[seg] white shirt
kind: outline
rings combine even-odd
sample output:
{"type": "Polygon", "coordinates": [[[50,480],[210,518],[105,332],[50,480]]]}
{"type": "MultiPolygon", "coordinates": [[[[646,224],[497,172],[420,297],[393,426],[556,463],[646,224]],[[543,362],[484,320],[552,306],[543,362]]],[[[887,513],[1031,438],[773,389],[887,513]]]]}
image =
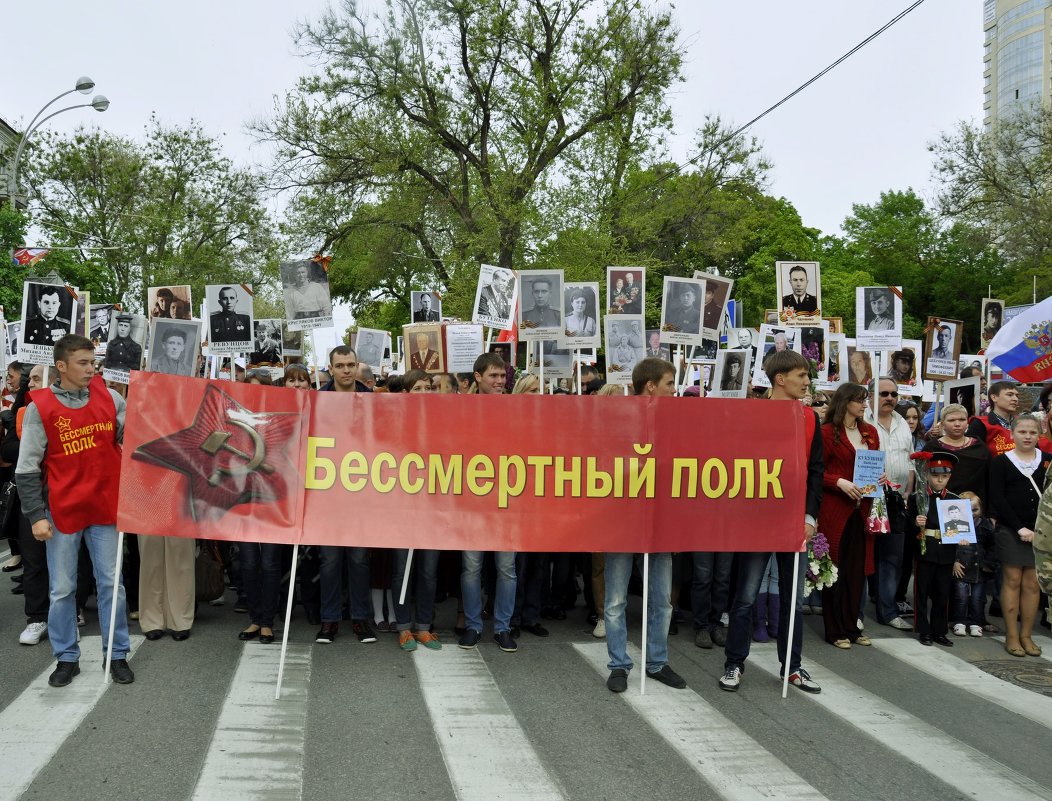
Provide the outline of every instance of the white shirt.
{"type": "Polygon", "coordinates": [[[885,453],[885,472],[890,481],[901,486],[900,492],[905,492],[912,468],[909,456],[913,451],[913,438],[906,420],[896,412],[892,412],[890,430],[885,428],[872,414],[872,410],[867,410],[866,421],[877,427],[880,443],[880,450],[885,453]]]}

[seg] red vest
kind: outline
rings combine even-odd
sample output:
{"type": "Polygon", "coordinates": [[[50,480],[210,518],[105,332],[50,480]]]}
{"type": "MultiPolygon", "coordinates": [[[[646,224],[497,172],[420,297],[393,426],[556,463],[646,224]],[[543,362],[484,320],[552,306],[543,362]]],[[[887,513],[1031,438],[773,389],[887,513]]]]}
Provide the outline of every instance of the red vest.
{"type": "Polygon", "coordinates": [[[116,408],[109,390],[101,377],[95,376],[89,385],[89,401],[82,409],[72,409],[63,405],[49,387],[33,392],[32,399],[38,409],[47,439],[45,467],[48,490],[48,506],[56,528],[64,534],[78,532],[90,525],[110,525],[116,523],[121,453],[116,441],[116,408]]]}
{"type": "Polygon", "coordinates": [[[986,444],[992,457],[996,457],[1010,451],[1015,449],[1015,443],[1010,430],[999,424],[995,423],[988,417],[971,418],[980,420],[984,424],[986,433],[986,444]]]}

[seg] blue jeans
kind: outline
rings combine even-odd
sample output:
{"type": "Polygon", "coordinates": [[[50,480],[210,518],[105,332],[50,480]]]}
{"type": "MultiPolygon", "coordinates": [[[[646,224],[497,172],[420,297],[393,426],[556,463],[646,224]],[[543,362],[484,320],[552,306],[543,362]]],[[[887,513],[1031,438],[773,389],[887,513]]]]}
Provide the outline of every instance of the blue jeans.
{"type": "MultiPolygon", "coordinates": [[[[893,525],[890,531],[875,538],[876,584],[876,614],[878,622],[885,624],[899,615],[895,598],[901,574],[905,535],[904,531],[893,525]]],[[[867,593],[863,592],[863,604],[867,593]]]]}
{"type": "Polygon", "coordinates": [[[247,599],[251,624],[272,629],[277,611],[280,587],[282,546],[278,544],[242,542],[239,548],[241,568],[241,585],[247,599]]]}
{"type": "Polygon", "coordinates": [[[49,516],[54,535],[46,544],[50,591],[48,619],[48,632],[54,656],[58,661],[74,662],[80,659],[80,649],[77,640],[77,611],[76,600],[78,559],[81,541],[86,543],[93,567],[104,654],[108,641],[111,609],[116,589],[116,613],[112,659],[125,659],[130,648],[124,585],[115,577],[118,535],[115,525],[93,525],[73,534],[60,533],[49,516]]]}
{"type": "MultiPolygon", "coordinates": [[[[510,631],[512,615],[514,611],[516,590],[515,552],[495,552],[494,556],[498,574],[496,584],[493,621],[495,633],[510,631]]],[[[463,551],[463,564],[461,576],[461,586],[466,628],[480,632],[483,630],[481,573],[483,557],[483,551],[463,551]]]]}
{"type": "MultiPolygon", "coordinates": [[[[604,613],[609,660],[608,669],[632,670],[633,664],[627,652],[627,633],[626,612],[628,589],[634,563],[638,560],[642,572],[642,555],[629,553],[607,553],[605,563],[605,606],[604,613]]],[[[671,597],[672,560],[670,552],[650,554],[648,602],[646,657],[646,671],[657,672],[666,665],[668,660],[667,636],[672,614],[671,597]]]]}
{"type": "Polygon", "coordinates": [[[394,568],[391,589],[394,597],[396,622],[398,631],[412,630],[423,631],[429,630],[433,621],[437,580],[437,569],[439,554],[438,550],[414,550],[410,572],[416,574],[416,603],[417,611],[415,627],[413,623],[411,600],[413,593],[411,583],[407,588],[405,604],[399,602],[404,575],[409,553],[408,549],[396,549],[394,553],[394,568]]]}
{"type": "Polygon", "coordinates": [[[342,618],[342,588],[341,579],[343,575],[344,558],[345,554],[349,561],[348,573],[351,619],[356,620],[367,620],[371,617],[369,556],[367,547],[320,546],[321,561],[319,570],[321,617],[322,623],[338,623],[342,618]]]}
{"type": "Polygon", "coordinates": [[[984,583],[980,580],[974,583],[969,583],[959,580],[953,580],[953,622],[957,624],[974,625],[982,626],[984,621],[983,615],[986,600],[984,583]]]}
{"type": "MultiPolygon", "coordinates": [[[[725,648],[725,668],[738,667],[742,669],[749,654],[753,631],[752,611],[770,557],[770,553],[739,553],[737,593],[729,615],[730,621],[725,648]]],[[[786,602],[792,594],[792,579],[794,567],[799,576],[798,591],[795,601],[796,611],[795,626],[790,651],[789,672],[800,669],[803,637],[801,615],[805,574],[807,565],[806,553],[776,553],[781,598],[777,644],[779,662],[785,668],[788,641],[790,605],[786,602]]]]}
{"type": "Polygon", "coordinates": [[[691,588],[691,597],[694,629],[698,631],[705,630],[711,631],[718,627],[720,618],[723,612],[727,611],[731,570],[733,562],[733,553],[719,553],[697,552],[692,554],[693,560],[693,576],[691,588]]]}

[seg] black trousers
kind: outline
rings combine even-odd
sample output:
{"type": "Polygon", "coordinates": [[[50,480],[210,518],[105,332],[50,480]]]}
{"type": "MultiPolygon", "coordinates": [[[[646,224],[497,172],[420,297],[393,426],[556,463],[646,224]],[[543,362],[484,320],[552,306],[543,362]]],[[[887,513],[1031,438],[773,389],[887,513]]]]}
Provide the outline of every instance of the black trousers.
{"type": "Polygon", "coordinates": [[[49,607],[49,578],[46,555],[46,544],[33,538],[30,522],[19,510],[12,513],[17,514],[19,522],[19,538],[23,563],[23,578],[22,585],[24,597],[24,606],[27,623],[47,622],[49,607]]]}
{"type": "Polygon", "coordinates": [[[914,583],[916,596],[914,626],[918,635],[945,636],[948,631],[948,609],[952,579],[952,564],[939,564],[918,560],[916,567],[914,583]]]}

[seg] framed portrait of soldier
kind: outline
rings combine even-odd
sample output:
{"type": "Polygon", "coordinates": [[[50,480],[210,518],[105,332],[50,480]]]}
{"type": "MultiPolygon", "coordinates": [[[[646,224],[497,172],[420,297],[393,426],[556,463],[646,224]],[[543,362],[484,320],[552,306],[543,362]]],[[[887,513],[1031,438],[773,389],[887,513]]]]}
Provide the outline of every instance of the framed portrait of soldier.
{"type": "Polygon", "coordinates": [[[419,323],[440,322],[442,317],[442,301],[441,296],[438,292],[429,290],[415,291],[410,292],[411,318],[413,323],[419,323]]]}
{"type": "Polygon", "coordinates": [[[563,273],[558,270],[525,270],[519,272],[520,296],[518,324],[518,338],[524,340],[560,339],[563,335],[563,273]]]}
{"type": "Polygon", "coordinates": [[[97,353],[104,353],[106,344],[110,336],[111,316],[117,310],[115,304],[91,304],[89,308],[89,331],[88,336],[92,341],[97,353]]]}
{"type": "Polygon", "coordinates": [[[647,329],[645,333],[646,337],[646,348],[645,357],[661,358],[667,361],[671,361],[671,346],[662,343],[660,329],[647,329]]]}
{"type": "Polygon", "coordinates": [[[962,346],[963,328],[962,321],[932,317],[928,317],[924,343],[925,362],[923,375],[926,380],[939,381],[952,381],[958,377],[958,362],[962,346]]]}
{"type": "Polygon", "coordinates": [[[922,376],[923,354],[922,343],[918,340],[903,340],[900,348],[890,352],[885,356],[887,367],[882,372],[896,382],[900,396],[919,396],[922,392],[922,376]]]}
{"type": "Polygon", "coordinates": [[[666,276],[663,281],[662,306],[660,324],[662,342],[671,345],[702,346],[704,337],[702,330],[702,306],[706,289],[706,280],[697,278],[682,278],[666,276]]]}
{"type": "Polygon", "coordinates": [[[563,287],[563,332],[561,339],[563,346],[576,349],[598,347],[601,340],[599,326],[599,283],[566,283],[563,287]]]}
{"type": "Polygon", "coordinates": [[[209,330],[209,353],[214,356],[225,355],[240,355],[250,353],[253,345],[253,293],[250,285],[232,283],[209,285],[205,288],[209,330]]]}
{"type": "Polygon", "coordinates": [[[511,330],[515,324],[515,312],[519,289],[519,283],[516,276],[511,270],[491,265],[482,264],[480,270],[473,313],[472,322],[500,330],[511,330]]]}
{"type": "Polygon", "coordinates": [[[816,322],[821,319],[821,293],[819,262],[780,261],[775,264],[778,299],[778,323],[785,325],[799,325],[816,322]]]}
{"type": "Polygon", "coordinates": [[[636,364],[646,357],[644,343],[645,325],[643,316],[607,315],[604,320],[607,382],[622,385],[630,385],[632,371],[636,364]]]}
{"type": "MultiPolygon", "coordinates": [[[[351,346],[357,356],[359,363],[367,365],[371,368],[378,371],[382,363],[387,345],[388,332],[384,330],[364,328],[359,327],[352,337],[351,346]]],[[[436,325],[426,326],[432,329],[441,327],[436,325]]]]}
{"type": "Polygon", "coordinates": [[[279,268],[285,305],[286,319],[293,330],[309,330],[332,327],[332,307],[328,275],[323,263],[310,260],[300,260],[281,263],[279,268]]]}
{"type": "Polygon", "coordinates": [[[702,303],[702,332],[705,339],[719,342],[720,338],[723,333],[727,315],[727,307],[734,285],[734,280],[702,271],[694,271],[693,278],[705,280],[705,293],[702,303]]]}
{"type": "Polygon", "coordinates": [[[151,336],[147,364],[147,371],[180,376],[195,376],[200,346],[201,325],[199,321],[155,317],[151,322],[151,336]]]}
{"type": "Polygon", "coordinates": [[[147,306],[150,318],[190,320],[192,316],[192,298],[190,285],[173,285],[175,286],[151,287],[147,289],[147,306]]]}
{"type": "Polygon", "coordinates": [[[294,330],[289,328],[287,320],[281,320],[282,353],[283,357],[301,357],[303,354],[303,344],[304,332],[301,330],[294,330]]]}
{"type": "Polygon", "coordinates": [[[488,352],[498,354],[506,365],[516,365],[517,356],[515,343],[511,342],[491,342],[489,346],[488,352]]]}
{"type": "Polygon", "coordinates": [[[842,381],[842,368],[846,366],[846,337],[842,334],[836,334],[830,333],[827,338],[826,353],[826,379],[817,383],[817,388],[821,390],[835,390],[842,381]]]}
{"type": "MultiPolygon", "coordinates": [[[[446,372],[442,336],[442,325],[435,323],[421,323],[403,327],[403,340],[406,350],[407,358],[406,362],[407,370],[420,369],[430,374],[446,372]]],[[[363,359],[359,352],[359,360],[363,359]]]]}
{"type": "Polygon", "coordinates": [[[980,386],[981,382],[980,376],[971,376],[973,377],[945,382],[943,386],[944,400],[946,405],[956,403],[964,406],[970,418],[979,415],[980,386]]]}
{"type": "Polygon", "coordinates": [[[558,341],[554,340],[535,340],[527,342],[527,372],[540,375],[542,362],[544,380],[553,379],[571,378],[573,374],[572,359],[574,353],[571,349],[562,347],[558,341]]]}
{"type": "Polygon", "coordinates": [[[768,359],[775,353],[787,350],[792,350],[801,353],[801,340],[799,328],[790,326],[773,326],[765,324],[760,326],[757,356],[753,367],[752,384],[766,388],[770,386],[770,382],[764,370],[768,359]]]}
{"type": "Polygon", "coordinates": [[[641,267],[607,266],[607,293],[606,314],[644,315],[645,290],[645,270],[641,267]]]}
{"type": "Polygon", "coordinates": [[[831,335],[836,334],[845,334],[843,322],[843,317],[824,317],[823,319],[829,323],[829,330],[831,335]]]}
{"type": "Polygon", "coordinates": [[[22,325],[22,321],[14,321],[6,324],[6,334],[7,356],[8,363],[17,359],[19,351],[22,325]]]}
{"type": "Polygon", "coordinates": [[[882,286],[856,287],[856,343],[858,348],[874,351],[894,350],[900,348],[902,340],[902,306],[901,287],[882,286]]]}
{"type": "Polygon", "coordinates": [[[23,325],[18,357],[18,361],[31,364],[53,365],[53,346],[60,338],[72,332],[76,313],[76,300],[73,292],[66,285],[25,281],[24,286],[22,308],[23,325]]]}
{"type": "Polygon", "coordinates": [[[715,363],[715,370],[716,378],[710,394],[715,397],[730,398],[746,398],[750,384],[749,378],[752,359],[752,353],[751,349],[736,349],[720,350],[717,355],[715,363]]]}
{"type": "Polygon", "coordinates": [[[845,341],[846,347],[846,365],[841,363],[842,382],[867,385],[874,379],[872,354],[868,351],[857,347],[856,340],[848,337],[845,341]]]}
{"type": "Polygon", "coordinates": [[[149,334],[149,323],[146,316],[119,311],[111,316],[110,336],[106,348],[106,354],[103,364],[103,379],[125,384],[129,383],[131,370],[138,370],[142,368],[145,347],[149,334]]]}
{"type": "Polygon", "coordinates": [[[248,365],[253,366],[279,366],[283,365],[282,338],[282,320],[278,318],[266,318],[253,320],[253,347],[249,354],[248,365]]]}
{"type": "Polygon", "coordinates": [[[980,343],[982,348],[986,348],[1003,325],[1005,304],[1003,300],[987,298],[982,300],[981,315],[980,343]]]}

